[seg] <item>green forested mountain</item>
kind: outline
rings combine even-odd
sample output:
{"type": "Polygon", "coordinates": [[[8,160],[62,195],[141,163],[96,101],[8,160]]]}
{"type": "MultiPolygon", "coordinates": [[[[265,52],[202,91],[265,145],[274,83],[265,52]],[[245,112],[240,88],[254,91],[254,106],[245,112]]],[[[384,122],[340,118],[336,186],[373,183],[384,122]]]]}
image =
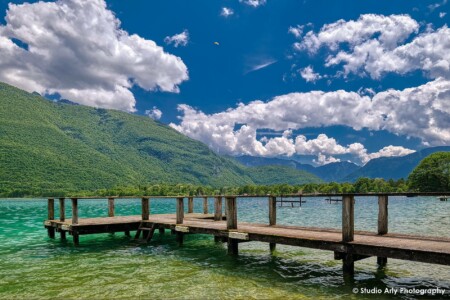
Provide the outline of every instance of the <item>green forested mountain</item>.
{"type": "MultiPolygon", "coordinates": [[[[138,116],[119,111],[93,108],[84,106],[53,102],[34,94],[29,93],[0,82],[0,194],[13,190],[27,191],[37,195],[39,191],[58,190],[70,191],[90,190],[120,186],[154,183],[187,183],[217,186],[241,186],[246,184],[261,183],[265,171],[245,167],[230,158],[222,157],[209,150],[206,145],[186,137],[167,126],[146,117],[138,116]]],[[[298,183],[315,182],[321,181],[316,177],[306,172],[285,172],[279,169],[275,179],[298,183]]],[[[268,170],[273,178],[273,170],[268,170]]]]}

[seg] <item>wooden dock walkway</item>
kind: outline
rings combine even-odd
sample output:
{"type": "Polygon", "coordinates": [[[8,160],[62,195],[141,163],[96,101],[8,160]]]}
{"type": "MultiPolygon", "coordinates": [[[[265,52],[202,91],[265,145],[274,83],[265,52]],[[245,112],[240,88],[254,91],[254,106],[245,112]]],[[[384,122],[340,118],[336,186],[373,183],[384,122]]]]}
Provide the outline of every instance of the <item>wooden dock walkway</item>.
{"type": "Polygon", "coordinates": [[[140,238],[141,232],[145,241],[150,241],[155,231],[159,230],[161,234],[167,229],[175,234],[180,246],[186,234],[206,234],[213,235],[216,241],[226,241],[228,245],[228,252],[233,255],[238,255],[238,244],[243,242],[256,241],[269,243],[270,251],[274,251],[277,244],[281,244],[333,251],[335,259],[343,259],[343,269],[345,274],[354,274],[354,262],[372,256],[376,256],[378,264],[382,266],[387,263],[387,258],[391,258],[446,265],[450,265],[450,238],[428,237],[402,234],[388,233],[388,194],[379,194],[378,199],[379,208],[377,232],[354,231],[354,195],[342,195],[342,230],[295,226],[277,225],[276,214],[278,200],[276,196],[267,196],[269,208],[269,224],[261,224],[238,222],[236,200],[238,196],[214,196],[214,214],[209,214],[208,207],[208,196],[203,197],[203,213],[194,213],[193,208],[194,197],[181,197],[176,197],[177,207],[175,214],[150,214],[149,197],[142,197],[142,214],[134,216],[114,216],[114,197],[109,197],[108,202],[108,217],[90,218],[78,218],[78,198],[71,198],[72,204],[72,218],[65,220],[65,198],[60,198],[60,218],[55,220],[54,211],[54,198],[48,199],[48,218],[44,223],[50,237],[55,238],[55,232],[59,232],[62,239],[66,239],[66,234],[72,235],[75,246],[79,243],[79,236],[85,234],[123,232],[127,235],[132,231],[136,231],[135,239],[140,238]],[[184,208],[185,198],[187,198],[188,209],[186,214],[184,208]],[[223,197],[225,201],[225,216],[223,212],[223,197]]]}

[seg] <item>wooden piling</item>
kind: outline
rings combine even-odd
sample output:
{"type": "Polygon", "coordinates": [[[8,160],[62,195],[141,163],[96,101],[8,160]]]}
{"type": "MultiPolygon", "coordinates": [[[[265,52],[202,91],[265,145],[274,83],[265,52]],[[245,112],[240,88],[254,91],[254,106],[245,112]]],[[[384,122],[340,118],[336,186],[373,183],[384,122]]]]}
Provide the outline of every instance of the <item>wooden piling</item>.
{"type": "Polygon", "coordinates": [[[378,204],[379,208],[378,217],[378,233],[379,235],[383,235],[388,233],[388,196],[386,195],[379,195],[378,198],[378,204]]]}
{"type": "Polygon", "coordinates": [[[344,195],[342,200],[342,241],[345,242],[350,242],[354,240],[354,196],[352,195],[344,195]]]}
{"type": "MultiPolygon", "coordinates": [[[[379,208],[378,217],[378,235],[384,235],[388,233],[388,195],[379,195],[378,198],[378,204],[379,208]]],[[[387,263],[387,257],[377,257],[377,263],[380,267],[384,267],[387,263]]]]}
{"type": "MultiPolygon", "coordinates": [[[[78,199],[76,198],[72,198],[72,225],[78,224],[78,199]]],[[[75,235],[74,237],[74,242],[75,240],[75,235]]]]}
{"type": "Polygon", "coordinates": [[[79,245],[79,234],[74,232],[73,234],[72,232],[73,240],[74,245],[79,245]]]}
{"type": "Polygon", "coordinates": [[[352,278],[354,274],[354,261],[353,254],[348,253],[344,253],[342,261],[343,261],[343,273],[344,277],[350,277],[352,278]]]}
{"type": "Polygon", "coordinates": [[[234,196],[230,196],[226,197],[226,201],[227,221],[227,229],[230,230],[237,229],[237,214],[236,197],[234,196]]]}
{"type": "Polygon", "coordinates": [[[269,225],[271,226],[276,225],[276,213],[277,215],[276,206],[276,197],[274,196],[269,196],[269,225]]]}
{"type": "Polygon", "coordinates": [[[59,198],[59,218],[61,222],[64,222],[65,220],[65,198],[59,198]]]}
{"type": "MultiPolygon", "coordinates": [[[[54,220],[54,200],[53,198],[49,198],[48,201],[48,220],[54,220]]],[[[51,227],[47,227],[48,234],[49,238],[55,238],[55,228],[51,227]]]]}
{"type": "Polygon", "coordinates": [[[130,237],[131,235],[129,230],[126,230],[124,233],[125,236],[130,237]]]}
{"type": "Polygon", "coordinates": [[[214,206],[215,212],[214,217],[214,221],[218,221],[222,220],[222,196],[216,196],[214,199],[214,206]]]}
{"type": "MultiPolygon", "coordinates": [[[[274,196],[269,196],[269,225],[272,226],[276,225],[276,213],[277,215],[276,206],[276,197],[274,196]]],[[[276,243],[269,243],[270,251],[270,253],[273,253],[275,251],[276,247],[276,243]]]]}
{"type": "Polygon", "coordinates": [[[235,256],[238,255],[238,241],[234,239],[229,238],[228,241],[228,254],[231,255],[235,256]]]}
{"type": "Polygon", "coordinates": [[[150,211],[149,202],[149,198],[147,197],[142,197],[141,204],[142,202],[142,220],[149,220],[150,211]]]}
{"type": "MultiPolygon", "coordinates": [[[[176,200],[176,224],[183,224],[184,214],[184,198],[182,197],[178,197],[176,200]]],[[[178,234],[177,235],[178,237],[178,234]]]]}
{"type": "Polygon", "coordinates": [[[110,197],[109,199],[108,197],[108,217],[114,217],[115,213],[115,205],[114,200],[115,202],[114,198],[110,197]]]}
{"type": "Polygon", "coordinates": [[[189,196],[191,197],[188,197],[188,213],[193,213],[194,211],[194,206],[193,197],[189,196]]]}
{"type": "Polygon", "coordinates": [[[205,196],[203,198],[203,214],[208,214],[208,198],[209,197],[205,196]]]}

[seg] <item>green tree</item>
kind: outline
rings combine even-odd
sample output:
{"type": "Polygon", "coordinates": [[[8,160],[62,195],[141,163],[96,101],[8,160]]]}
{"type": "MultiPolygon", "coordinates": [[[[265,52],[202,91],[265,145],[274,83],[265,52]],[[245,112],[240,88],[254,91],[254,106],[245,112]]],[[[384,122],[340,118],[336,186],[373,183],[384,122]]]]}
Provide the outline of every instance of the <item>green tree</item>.
{"type": "Polygon", "coordinates": [[[410,189],[422,192],[439,192],[450,191],[450,152],[438,152],[430,155],[421,161],[419,165],[412,171],[408,178],[410,189]]]}

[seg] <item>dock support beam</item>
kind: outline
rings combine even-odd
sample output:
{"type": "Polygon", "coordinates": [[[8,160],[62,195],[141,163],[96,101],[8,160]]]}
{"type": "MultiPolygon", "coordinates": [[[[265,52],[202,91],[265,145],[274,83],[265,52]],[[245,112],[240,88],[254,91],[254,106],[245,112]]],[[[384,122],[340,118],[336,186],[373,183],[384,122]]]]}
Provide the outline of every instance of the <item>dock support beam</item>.
{"type": "MultiPolygon", "coordinates": [[[[184,198],[182,197],[177,197],[176,201],[176,224],[183,224],[184,214],[184,198]]],[[[181,246],[183,245],[184,233],[177,231],[176,232],[176,239],[180,247],[181,246]]]]}
{"type": "MultiPolygon", "coordinates": [[[[342,241],[345,243],[354,241],[354,195],[344,195],[342,201],[342,241]]],[[[344,277],[348,276],[352,277],[354,274],[354,259],[353,254],[349,253],[345,253],[343,256],[343,269],[344,277]]]]}
{"type": "MultiPolygon", "coordinates": [[[[71,198],[72,204],[72,225],[74,225],[78,224],[78,199],[76,198],[71,198]]],[[[72,233],[73,241],[74,245],[78,245],[79,243],[79,237],[78,232],[74,231],[72,233]]],[[[65,232],[61,231],[61,237],[63,240],[63,234],[65,240],[65,232]]]]}
{"type": "MultiPolygon", "coordinates": [[[[388,233],[388,195],[379,195],[378,198],[378,204],[379,208],[378,217],[378,235],[384,235],[388,233]]],[[[387,263],[387,257],[377,257],[377,264],[381,267],[385,266],[387,263]]]]}
{"type": "Polygon", "coordinates": [[[214,206],[215,212],[214,217],[214,221],[221,221],[222,219],[222,196],[216,196],[214,202],[214,206]]]}
{"type": "Polygon", "coordinates": [[[115,202],[114,198],[110,197],[109,199],[108,197],[108,217],[114,217],[115,213],[115,205],[114,200],[115,202]]]}
{"type": "MultiPolygon", "coordinates": [[[[226,205],[227,225],[227,229],[230,230],[236,230],[237,228],[237,214],[236,197],[234,196],[229,196],[224,198],[226,198],[226,205]]],[[[228,254],[233,255],[238,255],[238,242],[236,239],[228,238],[228,254]]]]}
{"type": "Polygon", "coordinates": [[[191,197],[188,197],[188,213],[193,213],[194,211],[194,206],[193,197],[189,196],[191,197]]]}
{"type": "Polygon", "coordinates": [[[62,222],[66,221],[65,220],[65,198],[59,198],[59,220],[62,222]]]}
{"type": "MultiPolygon", "coordinates": [[[[48,201],[48,220],[54,220],[54,200],[53,198],[49,198],[48,201]]],[[[55,228],[51,227],[48,227],[47,229],[49,238],[55,239],[55,228]]]]}
{"type": "MultiPolygon", "coordinates": [[[[276,208],[276,197],[274,196],[269,196],[269,225],[272,226],[276,225],[276,217],[277,213],[276,208]]],[[[270,252],[273,253],[276,249],[276,243],[269,243],[270,248],[270,252]]]]}
{"type": "Polygon", "coordinates": [[[208,214],[208,197],[204,196],[203,199],[203,214],[208,214]]]}
{"type": "Polygon", "coordinates": [[[149,198],[147,197],[143,197],[141,201],[142,205],[142,220],[149,220],[150,211],[149,202],[149,198]]]}

